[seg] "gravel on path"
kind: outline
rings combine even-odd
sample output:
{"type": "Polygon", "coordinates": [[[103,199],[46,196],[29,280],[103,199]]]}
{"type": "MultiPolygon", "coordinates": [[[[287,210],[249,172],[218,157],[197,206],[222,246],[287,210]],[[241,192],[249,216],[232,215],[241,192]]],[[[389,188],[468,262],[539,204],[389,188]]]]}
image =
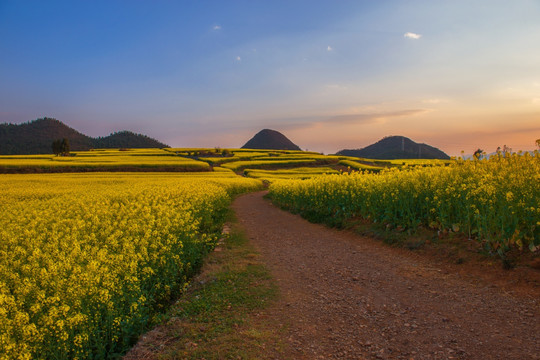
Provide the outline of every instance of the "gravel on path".
{"type": "Polygon", "coordinates": [[[263,198],[264,192],[243,195],[234,201],[233,207],[241,224],[275,277],[281,290],[281,300],[266,312],[266,316],[273,317],[289,328],[288,342],[290,346],[288,358],[301,359],[540,359],[540,299],[536,296],[513,293],[479,280],[474,281],[437,264],[347,231],[341,231],[310,223],[300,217],[281,210],[263,198]]]}

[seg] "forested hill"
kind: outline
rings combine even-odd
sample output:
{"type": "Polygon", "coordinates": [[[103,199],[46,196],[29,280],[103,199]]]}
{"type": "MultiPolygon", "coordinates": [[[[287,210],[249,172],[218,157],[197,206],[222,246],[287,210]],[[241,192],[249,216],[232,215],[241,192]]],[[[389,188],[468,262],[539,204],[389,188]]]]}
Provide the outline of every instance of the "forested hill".
{"type": "Polygon", "coordinates": [[[109,135],[105,137],[101,137],[94,139],[94,147],[97,148],[165,148],[169,146],[145,135],[141,134],[137,134],[130,131],[121,131],[109,135]]]}
{"type": "Polygon", "coordinates": [[[361,149],[350,150],[346,149],[338,152],[337,155],[361,157],[373,159],[413,159],[417,158],[426,159],[451,159],[448,155],[442,151],[429,145],[417,143],[410,139],[402,136],[391,136],[384,138],[378,142],[361,149]]]}
{"type": "Polygon", "coordinates": [[[53,118],[41,118],[27,123],[19,124],[0,124],[0,154],[8,155],[23,154],[48,154],[52,153],[52,142],[59,139],[68,138],[71,151],[82,151],[94,148],[161,148],[169,146],[149,137],[144,135],[126,131],[117,132],[105,137],[93,138],[83,134],[53,118]]]}
{"type": "Polygon", "coordinates": [[[242,148],[251,149],[262,149],[285,150],[301,150],[300,147],[295,144],[291,141],[284,135],[277,131],[268,129],[264,129],[259,132],[245,144],[242,148]]]}

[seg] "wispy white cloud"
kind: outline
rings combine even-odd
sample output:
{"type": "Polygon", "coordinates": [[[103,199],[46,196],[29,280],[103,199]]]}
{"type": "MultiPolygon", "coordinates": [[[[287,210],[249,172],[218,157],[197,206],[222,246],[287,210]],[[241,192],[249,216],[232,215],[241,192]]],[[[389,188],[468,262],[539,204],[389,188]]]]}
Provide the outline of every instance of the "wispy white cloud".
{"type": "Polygon", "coordinates": [[[214,25],[213,28],[214,31],[218,31],[222,29],[221,25],[214,25]]]}
{"type": "Polygon", "coordinates": [[[327,47],[327,51],[331,52],[331,51],[335,50],[329,45],[327,47]]]}
{"type": "Polygon", "coordinates": [[[416,40],[421,38],[422,36],[423,35],[411,32],[408,32],[404,34],[404,36],[405,38],[414,39],[416,40]]]}
{"type": "Polygon", "coordinates": [[[429,112],[427,109],[402,109],[404,110],[387,111],[367,113],[333,115],[327,116],[315,116],[292,118],[272,119],[272,123],[279,123],[283,128],[290,129],[297,129],[310,128],[316,125],[327,124],[331,124],[335,125],[340,124],[363,124],[374,123],[378,121],[392,118],[407,117],[412,117],[429,112]]]}
{"type": "Polygon", "coordinates": [[[235,60],[238,62],[240,62],[242,60],[240,56],[237,56],[235,60]]]}

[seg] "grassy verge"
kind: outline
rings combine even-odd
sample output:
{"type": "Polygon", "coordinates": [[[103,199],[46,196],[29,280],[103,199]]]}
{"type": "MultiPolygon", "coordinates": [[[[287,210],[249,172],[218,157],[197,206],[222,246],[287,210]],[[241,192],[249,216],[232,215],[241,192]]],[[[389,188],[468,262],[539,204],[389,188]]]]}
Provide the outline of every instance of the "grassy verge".
{"type": "MultiPolygon", "coordinates": [[[[540,270],[540,259],[537,253],[526,251],[521,251],[516,248],[511,249],[502,256],[482,246],[483,243],[467,238],[464,234],[450,230],[439,231],[420,226],[413,229],[405,229],[399,226],[355,218],[343,220],[337,217],[327,216],[323,217],[316,211],[310,210],[296,211],[285,205],[273,202],[277,206],[286,211],[296,214],[313,223],[321,223],[327,226],[352,231],[360,235],[367,236],[381,241],[390,246],[407,249],[429,257],[438,263],[442,262],[461,265],[465,263],[480,268],[485,265],[501,264],[506,270],[518,267],[532,268],[540,270]]],[[[273,201],[271,194],[266,194],[265,199],[273,201]]]]}
{"type": "Polygon", "coordinates": [[[246,236],[240,232],[237,226],[233,225],[230,234],[214,253],[208,257],[200,275],[193,280],[191,286],[164,318],[161,324],[142,338],[139,343],[125,358],[130,360],[137,359],[258,359],[271,357],[284,351],[279,326],[263,316],[258,316],[260,311],[270,306],[278,296],[278,287],[268,271],[259,259],[259,255],[248,242],[246,236]]]}
{"type": "Polygon", "coordinates": [[[444,254],[451,262],[462,263],[468,259],[472,253],[480,254],[482,250],[478,243],[470,241],[466,241],[463,237],[456,234],[443,234],[439,232],[421,227],[414,229],[405,230],[399,227],[393,228],[387,225],[376,223],[366,220],[350,220],[342,224],[344,228],[351,230],[361,235],[369,236],[376,239],[380,240],[389,245],[400,247],[415,251],[424,252],[429,248],[437,250],[437,252],[444,254]]]}
{"type": "Polygon", "coordinates": [[[399,227],[394,227],[365,220],[356,220],[352,219],[343,223],[341,227],[355,232],[361,235],[368,236],[380,240],[389,245],[408,249],[433,258],[437,263],[444,262],[458,264],[468,264],[478,267],[500,263],[504,269],[511,269],[517,266],[540,268],[540,263],[533,253],[526,251],[510,250],[502,258],[482,247],[479,242],[468,239],[465,235],[448,231],[438,231],[422,227],[406,230],[399,227]]]}

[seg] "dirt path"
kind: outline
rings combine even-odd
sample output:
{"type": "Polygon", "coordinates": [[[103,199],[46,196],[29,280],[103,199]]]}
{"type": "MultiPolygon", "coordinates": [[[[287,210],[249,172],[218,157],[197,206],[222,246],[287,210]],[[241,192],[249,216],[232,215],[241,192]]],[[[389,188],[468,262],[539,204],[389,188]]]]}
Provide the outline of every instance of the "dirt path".
{"type": "Polygon", "coordinates": [[[238,197],[233,206],[241,224],[276,278],[282,293],[282,300],[265,315],[289,326],[291,357],[297,359],[326,359],[330,358],[365,359],[540,359],[540,300],[535,289],[526,295],[509,292],[481,280],[471,280],[405,251],[391,248],[348,232],[335,230],[307,222],[298,216],[282,211],[263,198],[263,192],[238,197]]]}

